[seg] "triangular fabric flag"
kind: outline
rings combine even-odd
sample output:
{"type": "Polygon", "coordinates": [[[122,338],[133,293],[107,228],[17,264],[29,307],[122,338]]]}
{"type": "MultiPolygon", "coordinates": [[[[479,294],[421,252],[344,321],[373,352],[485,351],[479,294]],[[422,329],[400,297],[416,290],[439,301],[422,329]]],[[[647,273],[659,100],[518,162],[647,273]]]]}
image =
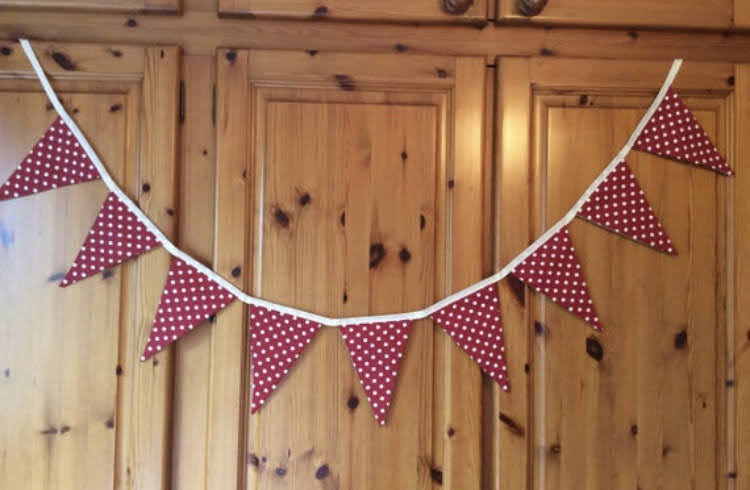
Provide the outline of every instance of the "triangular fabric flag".
{"type": "Polygon", "coordinates": [[[320,327],[320,324],[290,315],[258,306],[251,306],[250,323],[250,340],[252,356],[252,390],[251,413],[255,413],[259,409],[278,386],[320,327]]]}
{"type": "Polygon", "coordinates": [[[678,254],[647,200],[644,193],[631,169],[625,161],[621,161],[589,197],[578,212],[577,216],[597,224],[604,228],[669,254],[676,255],[678,254]]]}
{"type": "Polygon", "coordinates": [[[638,136],[633,147],[635,149],[699,166],[709,168],[719,173],[727,175],[733,175],[733,171],[719,152],[695,117],[685,105],[674,90],[670,86],[664,98],[651,118],[638,136]]]}
{"type": "Polygon", "coordinates": [[[498,296],[497,283],[493,283],[474,293],[455,301],[434,313],[431,317],[451,338],[458,345],[479,365],[481,369],[500,385],[505,391],[509,391],[509,377],[507,371],[503,331],[498,296]]]}
{"type": "Polygon", "coordinates": [[[400,364],[412,325],[412,320],[402,321],[348,325],[341,327],[340,332],[348,348],[352,363],[359,377],[377,422],[381,425],[385,425],[400,364]]]}
{"type": "Polygon", "coordinates": [[[28,154],[4,184],[0,188],[0,201],[26,196],[53,189],[70,185],[99,179],[100,175],[62,118],[58,117],[35,144],[28,154]]]}
{"type": "Polygon", "coordinates": [[[601,325],[586,285],[578,258],[573,247],[567,227],[563,227],[512,270],[512,274],[529,286],[558,303],[572,313],[583,319],[597,330],[601,330],[601,325]]]}
{"type": "Polygon", "coordinates": [[[153,324],[149,339],[140,360],[148,359],[190,331],[200,323],[206,320],[229,304],[235,299],[234,295],[191,265],[178,258],[173,257],[170,269],[153,324]]]}
{"type": "Polygon", "coordinates": [[[111,267],[159,246],[159,242],[156,237],[114,193],[109,193],[76,259],[60,284],[63,288],[98,273],[106,268],[111,267]]]}

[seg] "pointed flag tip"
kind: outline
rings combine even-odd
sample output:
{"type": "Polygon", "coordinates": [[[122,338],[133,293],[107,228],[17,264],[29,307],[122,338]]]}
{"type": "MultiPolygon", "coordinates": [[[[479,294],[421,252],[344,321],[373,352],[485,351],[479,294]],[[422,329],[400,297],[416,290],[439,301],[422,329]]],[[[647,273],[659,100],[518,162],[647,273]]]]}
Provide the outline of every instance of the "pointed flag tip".
{"type": "Polygon", "coordinates": [[[250,347],[252,355],[252,365],[251,414],[260,409],[285,378],[296,361],[302,355],[321,325],[304,319],[258,306],[251,306],[249,323],[250,335],[250,347]]]}
{"type": "Polygon", "coordinates": [[[497,288],[497,283],[493,283],[478,291],[457,300],[434,313],[431,317],[451,338],[454,342],[476,362],[482,370],[496,382],[501,387],[507,386],[509,382],[507,370],[503,329],[502,325],[497,288]]]}
{"type": "Polygon", "coordinates": [[[61,287],[67,286],[97,274],[110,267],[114,266],[158,247],[160,243],[158,239],[118,197],[115,193],[110,192],[105,199],[96,218],[73,263],[63,279],[61,287]]]}
{"type": "Polygon", "coordinates": [[[593,223],[605,229],[657,250],[671,255],[676,254],[674,246],[645,196],[644,192],[627,162],[623,160],[618,163],[611,173],[600,183],[583,204],[576,216],[580,218],[593,223]]]}
{"type": "Polygon", "coordinates": [[[348,349],[351,361],[357,373],[377,423],[384,425],[391,407],[394,391],[402,357],[407,344],[413,321],[409,320],[400,321],[345,325],[340,328],[340,333],[348,349]]]}
{"type": "Polygon", "coordinates": [[[539,293],[544,295],[571,313],[577,316],[595,328],[601,328],[600,322],[586,283],[581,266],[571,240],[567,227],[565,226],[543,243],[529,256],[512,270],[512,274],[539,293]]]}
{"type": "Polygon", "coordinates": [[[234,295],[194,267],[181,259],[173,256],[172,260],[160,301],[143,355],[148,357],[160,351],[190,332],[197,326],[209,320],[212,315],[223,309],[236,299],[234,295]]]}

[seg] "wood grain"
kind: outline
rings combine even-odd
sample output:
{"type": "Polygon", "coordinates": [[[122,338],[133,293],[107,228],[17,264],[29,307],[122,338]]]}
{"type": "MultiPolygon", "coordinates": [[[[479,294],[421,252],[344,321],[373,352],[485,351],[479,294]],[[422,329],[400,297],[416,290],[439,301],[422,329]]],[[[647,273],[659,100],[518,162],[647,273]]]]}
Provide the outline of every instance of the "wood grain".
{"type": "MultiPolygon", "coordinates": [[[[4,488],[61,489],[112,487],[114,479],[115,435],[113,422],[117,409],[117,375],[121,281],[118,274],[106,280],[99,276],[82,283],[80,288],[59,289],[57,283],[78,250],[106,194],[102,184],[89,183],[4,203],[0,207],[0,268],[6,281],[12,281],[17,287],[1,289],[0,302],[5,313],[0,325],[1,391],[3,423],[0,427],[0,485],[4,488]],[[91,330],[93,321],[101,328],[91,330]]],[[[47,98],[37,87],[27,82],[25,93],[3,88],[0,97],[3,113],[0,176],[3,182],[55,117],[45,109],[47,98]]],[[[98,147],[115,175],[122,177],[128,164],[122,151],[127,121],[123,113],[109,114],[110,105],[125,102],[125,94],[96,93],[103,85],[99,84],[84,94],[60,93],[66,105],[76,109],[81,127],[88,135],[100,141],[98,147]]]]}
{"type": "Polygon", "coordinates": [[[10,10],[0,15],[0,38],[9,39],[26,36],[34,39],[71,42],[178,44],[188,53],[212,55],[217,47],[276,49],[310,51],[332,51],[479,56],[540,56],[635,60],[649,59],[662,60],[683,57],[690,60],[713,61],[750,61],[750,34],[740,31],[691,31],[607,29],[599,28],[549,28],[541,26],[515,25],[488,26],[479,30],[476,26],[406,25],[358,22],[315,22],[294,20],[217,18],[215,12],[203,10],[187,11],[180,17],[52,12],[38,13],[10,10]]]}
{"type": "MultiPolygon", "coordinates": [[[[493,256],[494,270],[499,269],[527,246],[533,238],[530,232],[531,218],[529,214],[530,195],[528,183],[530,179],[531,124],[529,110],[531,106],[530,60],[521,58],[501,58],[497,67],[496,151],[495,192],[493,256]]],[[[535,367],[530,355],[529,345],[533,330],[526,305],[529,293],[520,281],[509,279],[500,283],[500,297],[502,308],[511,392],[505,393],[493,386],[493,407],[492,418],[493,434],[496,445],[491,452],[496,467],[483,473],[490,475],[492,489],[508,490],[529,487],[527,471],[532,438],[529,414],[529,388],[535,367]]]]}
{"type": "Polygon", "coordinates": [[[176,13],[181,9],[181,0],[0,0],[0,7],[14,9],[19,8],[33,10],[71,10],[113,12],[127,12],[140,13],[144,12],[155,13],[176,13]]]}
{"type": "MultiPolygon", "coordinates": [[[[543,357],[543,389],[535,398],[535,407],[543,410],[535,440],[545,449],[536,456],[534,476],[544,488],[628,488],[660,484],[665,488],[684,488],[692,484],[712,488],[724,479],[715,452],[698,449],[725,445],[725,436],[719,429],[725,392],[716,385],[726,356],[723,325],[717,323],[721,293],[714,288],[724,268],[724,256],[716,251],[716,233],[727,233],[720,222],[725,199],[713,173],[633,152],[627,158],[681,254],[677,259],[664,256],[578,220],[571,223],[571,232],[605,330],[596,335],[584,325],[549,302],[540,303],[540,353],[543,357]],[[600,362],[586,354],[586,344],[594,340],[605,352],[600,362]],[[687,189],[681,194],[665,193],[666,187],[687,189]],[[674,340],[682,331],[688,340],[683,344],[674,340]]],[[[622,96],[627,85],[611,96],[606,89],[592,87],[582,75],[579,92],[568,95],[545,93],[543,86],[535,86],[536,133],[545,137],[537,153],[544,207],[543,222],[555,222],[626,139],[651,97],[622,96]]],[[[722,148],[726,139],[724,96],[685,99],[722,148]]],[[[688,84],[682,74],[677,83],[688,84]]]]}
{"type": "MultiPolygon", "coordinates": [[[[80,43],[35,42],[34,47],[38,60],[48,75],[57,79],[71,79],[75,80],[88,79],[115,79],[136,81],[142,79],[145,55],[143,47],[118,44],[103,45],[80,43]]],[[[21,77],[35,80],[36,76],[31,67],[20,45],[14,41],[2,42],[3,52],[2,61],[4,69],[14,77],[21,77]]]]}
{"type": "MultiPolygon", "coordinates": [[[[154,292],[163,288],[170,261],[169,255],[163,249],[138,257],[125,281],[130,305],[122,314],[120,353],[120,364],[123,374],[120,378],[118,401],[116,476],[116,488],[166,488],[169,484],[172,387],[173,364],[171,348],[155,356],[149,362],[141,363],[140,356],[149,334],[160,295],[154,292]]],[[[139,206],[166,235],[175,237],[176,217],[168,212],[176,207],[178,84],[179,79],[180,51],[174,47],[150,48],[145,49],[144,83],[131,93],[133,108],[132,115],[139,123],[128,135],[127,147],[140,150],[135,156],[141,164],[129,177],[127,188],[136,196],[139,206]]]]}
{"type": "MultiPolygon", "coordinates": [[[[252,183],[252,174],[248,171],[249,155],[249,137],[248,112],[251,104],[247,87],[248,65],[247,52],[219,50],[216,57],[217,75],[216,98],[217,157],[216,176],[216,214],[214,244],[214,266],[217,272],[246,291],[254,274],[252,263],[246,260],[247,248],[252,241],[247,239],[248,209],[248,191],[252,183]],[[230,272],[238,266],[240,274],[236,277],[230,272]]],[[[217,316],[216,325],[211,334],[207,460],[207,474],[205,488],[240,488],[245,466],[245,419],[247,382],[250,378],[246,355],[246,307],[236,301],[217,316]]]]}
{"type": "MultiPolygon", "coordinates": [[[[182,78],[184,85],[184,121],[181,126],[180,165],[179,188],[187,191],[180,193],[178,207],[178,242],[180,247],[208,265],[212,262],[213,252],[215,209],[216,133],[211,116],[214,84],[216,71],[214,56],[184,56],[182,62],[182,78]]],[[[180,340],[175,346],[173,421],[172,486],[177,489],[205,489],[208,457],[207,442],[210,400],[210,365],[212,325],[205,325],[180,340]]]]}
{"type": "Polygon", "coordinates": [[[260,17],[278,17],[332,19],[348,19],[388,21],[392,22],[425,21],[439,22],[474,21],[486,22],[488,0],[475,0],[466,11],[456,15],[450,14],[441,5],[442,1],[418,0],[403,2],[396,0],[384,0],[377,2],[362,0],[288,0],[281,2],[270,0],[219,0],[219,12],[224,15],[250,15],[260,17]]]}
{"type": "MultiPolygon", "coordinates": [[[[337,330],[322,331],[259,416],[248,416],[249,372],[245,307],[237,303],[149,365],[137,362],[164,279],[169,257],[160,250],[62,292],[53,283],[77,250],[106,191],[97,183],[0,204],[0,270],[17,288],[0,288],[0,395],[0,421],[1,488],[590,488],[748,488],[749,331],[743,298],[747,210],[742,156],[746,153],[748,70],[750,39],[743,2],[734,1],[734,27],[729,27],[725,0],[709,12],[703,0],[679,7],[685,18],[674,21],[674,2],[633,4],[616,18],[596,5],[573,12],[584,0],[551,1],[541,23],[618,23],[622,28],[549,27],[517,20],[502,0],[498,12],[513,25],[489,26],[446,25],[438,6],[325,4],[332,21],[218,18],[213,0],[187,0],[180,18],[111,11],[109,5],[50,1],[6,9],[0,16],[0,37],[32,36],[44,67],[118,181],[178,243],[244,289],[280,301],[335,315],[417,309],[504,264],[560,214],[621,145],[656,91],[673,56],[688,58],[675,84],[739,172],[733,181],[699,169],[636,153],[629,161],[682,255],[672,259],[579,221],[571,229],[606,330],[600,335],[517,283],[503,280],[501,291],[512,391],[501,394],[442,332],[426,320],[414,325],[388,426],[378,429],[337,330]],[[185,122],[177,131],[179,50],[144,46],[180,44],[189,55],[184,62],[185,122]],[[369,249],[380,242],[387,254],[372,270],[369,249]],[[600,363],[585,352],[592,338],[604,349],[600,363]],[[498,54],[497,84],[486,83],[494,59],[498,54]],[[217,77],[216,128],[212,119],[214,71],[217,77]],[[494,126],[490,122],[494,87],[497,97],[494,126]],[[275,218],[279,209],[289,218],[286,228],[275,218]],[[419,16],[439,24],[406,24],[419,16]],[[486,148],[494,146],[494,169],[486,148]],[[639,23],[660,29],[630,29],[639,23]]],[[[17,42],[0,42],[1,181],[52,116],[17,42]]],[[[244,0],[222,3],[223,14],[246,14],[252,6],[264,5],[263,15],[302,16],[321,5],[244,0]]],[[[479,3],[469,18],[485,17],[479,3]]]]}
{"type": "MultiPolygon", "coordinates": [[[[30,198],[39,219],[29,222],[33,209],[18,213],[22,200],[3,204],[3,236],[15,243],[15,234],[33,236],[36,247],[26,246],[8,256],[7,278],[20,286],[42,273],[42,296],[39,287],[13,289],[15,305],[26,303],[32,311],[6,307],[32,319],[3,325],[27,324],[7,335],[20,348],[28,346],[27,355],[2,357],[18,361],[7,367],[8,381],[16,368],[20,383],[14,386],[32,395],[13,412],[18,418],[15,424],[2,425],[31,431],[23,441],[16,439],[21,431],[3,432],[3,448],[16,447],[19,451],[1,453],[21,457],[20,461],[3,457],[3,487],[57,488],[162,487],[168,480],[168,436],[169,378],[165,367],[137,363],[151,320],[155,303],[152,295],[142,299],[134,292],[161,288],[167,256],[155,251],[73,287],[62,290],[55,285],[82,242],[107,191],[101,183],[89,183],[30,198]],[[36,237],[59,229],[58,237],[40,241],[36,237]],[[23,218],[24,226],[16,231],[14,221],[23,218]],[[42,416],[38,420],[29,417],[33,412],[42,416]]],[[[132,60],[124,62],[125,70],[112,69],[108,61],[86,61],[84,71],[69,70],[63,80],[52,79],[65,105],[79,122],[115,178],[130,195],[136,195],[144,177],[159,189],[139,203],[168,234],[172,225],[165,208],[173,207],[174,181],[176,110],[170,99],[176,100],[177,52],[175,48],[145,49],[138,55],[132,47],[127,50],[143,63],[138,77],[132,60]]],[[[9,173],[23,153],[53,116],[37,82],[13,80],[15,69],[12,62],[3,71],[3,97],[8,111],[24,109],[9,119],[5,134],[21,133],[5,144],[4,169],[9,173]]],[[[62,53],[95,53],[90,47],[56,45],[62,53]]]]}
{"type": "MultiPolygon", "coordinates": [[[[249,103],[219,104],[218,120],[223,122],[246,107],[250,138],[226,139],[226,157],[219,156],[220,169],[245,151],[252,163],[247,203],[254,216],[245,232],[253,245],[254,291],[264,297],[330,314],[398,311],[422,306],[436,297],[429,284],[440,284],[447,279],[436,271],[451,254],[434,247],[435,239],[449,240],[444,227],[450,222],[465,228],[464,222],[447,221],[445,200],[449,191],[446,161],[461,141],[463,207],[481,203],[481,169],[482,137],[484,61],[474,59],[467,70],[450,58],[430,61],[430,76],[422,79],[420,58],[415,56],[413,76],[384,57],[330,55],[316,56],[312,67],[291,62],[300,59],[298,53],[273,53],[286,63],[267,64],[265,52],[221,51],[219,61],[219,93],[248,93],[249,103]],[[448,82],[460,74],[467,81],[452,90],[473,102],[459,105],[467,110],[460,118],[447,103],[448,82]],[[380,244],[385,252],[383,260],[372,263],[370,249],[380,244]],[[446,132],[453,118],[463,137],[446,132]],[[367,78],[374,65],[382,67],[378,79],[367,78]],[[468,82],[479,79],[481,89],[476,93],[468,82]],[[237,70],[247,57],[250,71],[237,70]],[[255,142],[250,150],[242,150],[247,141],[255,142]],[[446,76],[437,75],[436,68],[445,69],[446,76]]],[[[479,382],[473,396],[452,402],[459,447],[445,459],[432,451],[435,425],[429,415],[433,403],[432,362],[433,329],[430,322],[419,322],[414,328],[388,427],[376,427],[337,330],[323,329],[260,413],[249,420],[248,450],[244,456],[248,488],[271,488],[281,482],[306,486],[313,480],[362,488],[404,487],[429,488],[440,478],[479,482],[479,427],[471,414],[478,411],[479,382]],[[414,430],[414,407],[420,407],[420,418],[414,430]],[[467,461],[475,470],[464,476],[467,461]],[[377,472],[377,467],[389,467],[389,472],[377,472]]],[[[463,236],[460,242],[480,248],[480,224],[471,224],[478,232],[474,242],[463,236]]],[[[455,348],[446,337],[438,345],[447,350],[455,348]]],[[[440,438],[447,438],[447,426],[440,429],[440,438]]],[[[468,262],[462,257],[460,272],[468,262]]]]}
{"type": "MultiPolygon", "coordinates": [[[[484,268],[482,263],[483,205],[484,148],[483,143],[485,119],[485,62],[478,58],[459,58],[457,62],[453,112],[454,124],[447,170],[448,188],[446,211],[451,220],[446,246],[448,264],[446,283],[443,295],[462,289],[482,277],[484,268]]],[[[479,489],[481,482],[481,401],[482,387],[481,374],[476,364],[452,342],[445,332],[437,330],[435,346],[437,372],[441,374],[436,384],[437,417],[435,421],[436,457],[441,463],[444,473],[443,484],[449,488],[479,489]],[[444,437],[452,427],[456,433],[451,437],[444,437]]]]}
{"type": "MultiPolygon", "coordinates": [[[[750,413],[747,408],[750,404],[750,316],[746,299],[748,269],[750,262],[750,251],[746,245],[749,231],[746,218],[750,215],[750,203],[743,197],[750,187],[750,174],[745,169],[747,165],[742,158],[737,158],[736,163],[737,176],[730,191],[733,196],[733,221],[730,225],[734,232],[734,295],[730,304],[733,304],[734,335],[731,341],[732,351],[734,388],[729,388],[734,400],[733,412],[734,418],[730,423],[733,446],[729,450],[734,452],[734,458],[730,459],[727,472],[736,474],[735,489],[742,490],[750,487],[750,413]]],[[[736,124],[734,128],[737,137],[735,141],[735,156],[744,155],[748,150],[748,140],[742,137],[750,126],[750,116],[748,104],[750,93],[750,66],[742,64],[736,67],[737,82],[735,96],[736,124]]]]}
{"type": "Polygon", "coordinates": [[[733,0],[733,21],[734,25],[738,28],[746,28],[750,26],[750,4],[749,4],[743,0],[733,0]]]}
{"type": "Polygon", "coordinates": [[[732,15],[735,8],[743,2],[734,0],[697,0],[686,3],[680,0],[664,0],[655,2],[650,0],[633,0],[626,2],[614,0],[550,0],[538,14],[532,17],[522,15],[515,0],[499,0],[500,21],[521,21],[552,25],[586,25],[638,27],[726,28],[732,27],[732,15]]]}

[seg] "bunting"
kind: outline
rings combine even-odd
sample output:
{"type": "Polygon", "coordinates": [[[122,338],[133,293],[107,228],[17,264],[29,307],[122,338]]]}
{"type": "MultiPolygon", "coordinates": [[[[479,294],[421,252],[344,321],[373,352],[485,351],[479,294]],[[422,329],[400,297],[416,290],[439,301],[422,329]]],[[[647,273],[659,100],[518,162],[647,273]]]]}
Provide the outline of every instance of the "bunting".
{"type": "Polygon", "coordinates": [[[274,311],[258,306],[252,306],[250,318],[250,344],[252,356],[252,388],[251,413],[255,413],[265,402],[282,381],[320,327],[320,325],[294,316],[274,311]]]}
{"type": "Polygon", "coordinates": [[[196,326],[227,306],[235,299],[233,295],[197,269],[178,258],[173,257],[149,338],[141,359],[146,360],[162,350],[170,344],[189,332],[196,326]]]}
{"type": "Polygon", "coordinates": [[[376,420],[381,425],[385,425],[388,412],[390,408],[395,384],[404,350],[406,346],[412,325],[411,321],[390,322],[348,325],[341,327],[340,332],[347,346],[352,363],[359,377],[376,420]]]}
{"type": "Polygon", "coordinates": [[[626,162],[622,161],[615,168],[587,199],[579,211],[577,216],[597,224],[604,228],[669,254],[676,255],[678,254],[647,200],[634,174],[626,162]]]}
{"type": "Polygon", "coordinates": [[[719,152],[693,114],[685,105],[674,90],[670,87],[653,115],[636,140],[633,148],[642,151],[703,167],[709,168],[724,175],[732,175],[733,171],[719,152]]]}
{"type": "Polygon", "coordinates": [[[43,136],[37,141],[24,159],[0,188],[0,201],[26,196],[53,189],[70,185],[100,179],[99,173],[81,148],[79,143],[61,117],[58,117],[47,130],[43,136]]]}
{"type": "Polygon", "coordinates": [[[65,287],[127,260],[157,247],[159,243],[157,239],[118,198],[115,193],[110,193],[105,200],[95,222],[71,267],[59,285],[65,287]]]}
{"type": "Polygon", "coordinates": [[[173,256],[142,361],[153,356],[237,299],[250,305],[249,332],[252,361],[251,410],[253,414],[263,406],[323,325],[338,326],[377,422],[384,426],[391,406],[396,380],[414,320],[429,317],[504,390],[510,390],[497,282],[511,274],[598,329],[602,328],[566,225],[576,216],[673,256],[677,253],[625,159],[632,148],[732,175],[732,170],[693,115],[670,86],[682,62],[675,61],[656,99],[625,145],[571,209],[538,240],[492,276],[422,310],[366,318],[328,318],[293,307],[277,304],[246,294],[212,271],[205,269],[162,234],[119,189],[80,130],[57,98],[27,40],[19,41],[59,116],[0,188],[0,201],[101,178],[110,191],[72,266],[59,285],[67,286],[161,245],[173,256]]]}
{"type": "Polygon", "coordinates": [[[563,227],[512,270],[512,274],[538,292],[548,297],[585,321],[590,324],[597,330],[601,330],[601,325],[584,279],[580,264],[571,241],[567,227],[563,227]]]}
{"type": "Polygon", "coordinates": [[[505,391],[509,391],[509,381],[505,353],[503,330],[496,282],[470,295],[462,298],[442,308],[435,313],[431,317],[451,338],[458,345],[478,364],[480,368],[501,386],[505,391]]]}

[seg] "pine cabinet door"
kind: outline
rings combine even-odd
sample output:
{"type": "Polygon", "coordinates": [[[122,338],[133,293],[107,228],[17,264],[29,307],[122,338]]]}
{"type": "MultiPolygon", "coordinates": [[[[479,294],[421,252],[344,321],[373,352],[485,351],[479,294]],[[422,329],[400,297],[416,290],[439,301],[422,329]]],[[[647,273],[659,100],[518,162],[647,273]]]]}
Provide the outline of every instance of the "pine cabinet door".
{"type": "Polygon", "coordinates": [[[219,11],[226,15],[243,15],[277,17],[346,19],[355,20],[384,20],[394,22],[423,21],[436,22],[468,22],[485,24],[488,16],[488,0],[415,0],[411,1],[389,0],[374,2],[363,0],[329,0],[325,1],[311,0],[219,0],[219,11]]]}
{"type": "MultiPolygon", "coordinates": [[[[553,303],[512,282],[504,283],[504,315],[514,326],[507,329],[511,356],[527,345],[529,349],[515,363],[528,366],[529,385],[516,382],[511,396],[496,395],[496,429],[498,488],[544,488],[548,489],[721,488],[732,461],[727,438],[727,423],[734,408],[729,403],[728,347],[735,342],[727,308],[732,276],[726,262],[732,235],[727,220],[733,179],[693,166],[634,151],[626,158],[680,255],[672,257],[578,219],[569,228],[604,330],[601,334],[553,303]]],[[[497,264],[505,263],[566,212],[591,182],[624,145],[667,74],[669,63],[515,58],[498,61],[497,229],[497,264]]],[[[673,85],[738,173],[746,172],[743,159],[734,159],[733,117],[738,93],[733,86],[733,64],[686,62],[673,85]]]]}
{"type": "Polygon", "coordinates": [[[498,0],[499,20],[524,20],[554,24],[575,24],[634,27],[674,27],[727,29],[733,25],[733,12],[735,3],[744,13],[743,1],[738,0],[692,0],[688,2],[681,0],[631,0],[627,1],[611,0],[550,0],[543,2],[536,0],[498,0]]]}
{"type": "MultiPolygon", "coordinates": [[[[4,283],[0,291],[0,339],[2,419],[0,426],[0,488],[52,489],[165,488],[169,472],[167,408],[171,390],[169,354],[152,363],[139,363],[140,353],[148,334],[168,265],[168,255],[162,250],[154,251],[64,289],[57,286],[79,250],[108,191],[102,181],[93,181],[0,203],[0,269],[4,283]]],[[[98,45],[32,43],[65,107],[90,140],[112,175],[164,232],[171,233],[174,227],[175,164],[179,52],[177,48],[98,45]]],[[[0,57],[0,181],[4,182],[56,116],[18,43],[0,42],[5,56],[0,57]]]]}
{"type": "MultiPolygon", "coordinates": [[[[483,277],[484,180],[487,172],[484,139],[487,68],[484,59],[424,56],[221,50],[217,56],[216,106],[217,142],[215,265],[217,271],[258,296],[328,315],[341,316],[395,312],[420,308],[483,277]]],[[[236,303],[220,314],[210,332],[210,349],[196,370],[205,373],[192,381],[208,390],[207,469],[203,481],[184,480],[187,488],[278,488],[282,486],[360,488],[433,488],[441,481],[450,488],[479,489],[481,482],[481,377],[478,367],[427,319],[414,324],[399,375],[387,426],[378,426],[338,330],[323,327],[257,415],[250,415],[249,395],[251,366],[247,329],[248,308],[236,303]]],[[[188,425],[192,413],[204,407],[181,406],[178,418],[188,425]]],[[[177,451],[200,452],[201,448],[178,436],[177,451]]]]}

